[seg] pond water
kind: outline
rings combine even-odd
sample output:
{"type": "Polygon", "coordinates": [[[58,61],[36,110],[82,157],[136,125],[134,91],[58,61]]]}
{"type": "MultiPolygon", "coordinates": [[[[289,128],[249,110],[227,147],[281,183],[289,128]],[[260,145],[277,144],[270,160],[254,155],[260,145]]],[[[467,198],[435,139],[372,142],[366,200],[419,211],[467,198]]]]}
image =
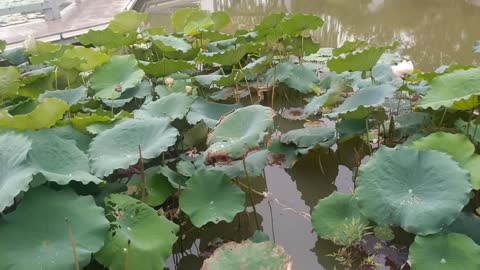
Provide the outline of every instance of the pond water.
{"type": "MultiPolygon", "coordinates": [[[[319,41],[323,47],[335,47],[352,38],[366,39],[376,44],[386,44],[398,39],[401,43],[400,53],[414,61],[417,67],[427,70],[434,69],[442,64],[476,62],[472,49],[474,41],[480,39],[480,0],[315,0],[213,0],[200,2],[201,7],[212,11],[223,10],[229,12],[233,20],[232,27],[227,31],[233,31],[235,26],[248,27],[258,23],[265,14],[277,11],[299,11],[321,15],[325,22],[323,28],[311,34],[319,41]]],[[[263,231],[269,235],[270,239],[283,246],[293,258],[293,269],[307,270],[314,269],[334,269],[335,260],[328,255],[339,249],[330,242],[318,238],[305,214],[309,214],[320,198],[326,197],[335,190],[346,192],[353,190],[352,173],[356,166],[355,152],[360,153],[360,158],[365,157],[367,146],[360,140],[351,140],[346,143],[337,145],[333,150],[322,153],[313,152],[299,160],[292,169],[286,170],[276,167],[265,167],[265,178],[255,179],[254,188],[260,191],[266,191],[272,193],[272,200],[262,200],[258,198],[256,208],[263,231]]],[[[211,225],[200,230],[187,227],[182,228],[185,237],[180,244],[186,252],[179,252],[168,261],[169,269],[200,269],[201,262],[196,255],[206,256],[214,249],[218,239],[240,241],[250,236],[256,229],[253,210],[250,206],[247,213],[239,215],[232,224],[211,225]]],[[[170,13],[178,7],[199,5],[194,1],[153,1],[139,1],[137,8],[152,14],[149,19],[153,26],[170,24],[170,13]]],[[[302,122],[288,121],[277,118],[277,126],[283,131],[302,127],[302,122]]],[[[279,108],[301,105],[291,100],[283,99],[275,102],[279,108]]],[[[397,261],[397,265],[405,261],[405,252],[401,250],[389,258],[397,261]]],[[[384,265],[385,255],[375,258],[382,264],[376,269],[399,269],[384,265]]],[[[411,237],[400,237],[401,241],[412,241],[411,237]]]]}

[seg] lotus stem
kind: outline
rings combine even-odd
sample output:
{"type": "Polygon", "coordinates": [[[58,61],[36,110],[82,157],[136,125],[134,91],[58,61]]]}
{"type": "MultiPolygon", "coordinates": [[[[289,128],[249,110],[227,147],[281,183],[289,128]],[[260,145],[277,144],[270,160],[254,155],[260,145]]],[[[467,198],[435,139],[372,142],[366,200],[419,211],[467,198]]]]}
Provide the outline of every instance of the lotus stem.
{"type": "Polygon", "coordinates": [[[132,240],[128,239],[126,252],[125,263],[125,270],[128,270],[129,268],[129,261],[130,253],[131,241],[132,240]]]}
{"type": "Polygon", "coordinates": [[[252,106],[253,104],[253,97],[252,97],[250,85],[248,81],[247,74],[244,74],[243,69],[243,67],[239,61],[240,72],[245,76],[245,80],[247,88],[251,102],[252,106]]]}
{"type": "Polygon", "coordinates": [[[273,242],[276,243],[276,238],[275,234],[274,223],[273,212],[270,200],[267,200],[267,203],[269,207],[271,220],[271,226],[273,242]]]}
{"type": "Polygon", "coordinates": [[[71,226],[67,217],[66,216],[65,220],[67,227],[68,232],[71,243],[74,260],[75,268],[76,270],[80,270],[80,268],[78,258],[77,256],[75,242],[71,227],[71,226]]]}
{"type": "Polygon", "coordinates": [[[478,127],[478,123],[476,123],[475,126],[474,133],[472,137],[473,140],[476,136],[478,127]]]}
{"type": "Polygon", "coordinates": [[[146,181],[144,169],[144,163],[143,159],[141,146],[140,145],[138,146],[139,152],[139,161],[140,171],[142,183],[142,202],[144,202],[145,204],[146,198],[146,181]]]}
{"type": "Polygon", "coordinates": [[[321,154],[319,154],[318,160],[319,166],[321,170],[323,176],[324,175],[325,177],[325,173],[322,163],[321,158],[321,154]]]}
{"type": "Polygon", "coordinates": [[[442,125],[447,112],[448,108],[445,108],[445,109],[442,115],[439,125],[440,128],[442,125]]]}
{"type": "Polygon", "coordinates": [[[367,145],[369,150],[370,156],[372,153],[372,149],[370,144],[369,133],[369,129],[368,118],[365,119],[366,128],[366,132],[367,130],[366,135],[367,145]]]}
{"type": "MultiPolygon", "coordinates": [[[[250,201],[254,212],[255,223],[258,230],[260,230],[260,227],[259,222],[257,217],[257,213],[251,190],[251,188],[249,188],[249,190],[248,194],[249,194],[250,201]]],[[[249,187],[253,186],[252,185],[251,182],[247,168],[246,163],[246,157],[244,156],[242,160],[243,161],[243,165],[244,171],[248,184],[249,187]]],[[[263,198],[263,193],[262,196],[263,198]]]]}
{"type": "Polygon", "coordinates": [[[273,82],[272,93],[271,108],[274,109],[274,100],[275,94],[276,82],[277,78],[276,80],[277,70],[277,65],[275,65],[274,68],[274,78],[273,82]]]}
{"type": "Polygon", "coordinates": [[[468,138],[470,130],[471,124],[471,123],[473,116],[473,112],[474,110],[472,109],[469,115],[468,121],[467,124],[466,133],[465,133],[468,138]]]}

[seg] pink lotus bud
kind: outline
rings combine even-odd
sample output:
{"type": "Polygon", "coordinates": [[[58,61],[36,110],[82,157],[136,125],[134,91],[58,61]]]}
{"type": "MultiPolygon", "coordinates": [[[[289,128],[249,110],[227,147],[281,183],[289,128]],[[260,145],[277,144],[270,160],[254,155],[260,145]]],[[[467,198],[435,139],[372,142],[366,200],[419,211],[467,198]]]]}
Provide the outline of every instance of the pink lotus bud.
{"type": "Polygon", "coordinates": [[[410,61],[403,60],[402,62],[396,65],[390,67],[394,75],[400,77],[402,77],[407,74],[411,74],[414,70],[414,66],[412,62],[410,61]]]}

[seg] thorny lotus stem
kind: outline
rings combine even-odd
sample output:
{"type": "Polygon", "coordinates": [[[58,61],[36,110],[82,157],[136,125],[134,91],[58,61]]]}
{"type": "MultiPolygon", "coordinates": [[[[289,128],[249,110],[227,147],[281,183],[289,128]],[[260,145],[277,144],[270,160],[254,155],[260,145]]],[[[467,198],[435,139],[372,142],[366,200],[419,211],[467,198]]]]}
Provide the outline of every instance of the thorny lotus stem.
{"type": "MultiPolygon", "coordinates": [[[[260,230],[260,227],[257,216],[257,213],[251,190],[251,188],[249,188],[249,190],[248,194],[249,194],[250,201],[254,212],[255,223],[258,230],[260,230]]],[[[242,161],[243,161],[244,172],[248,183],[248,186],[251,187],[252,186],[251,182],[247,168],[245,159],[247,158],[243,157],[242,161]]],[[[262,196],[263,198],[263,193],[262,196]]]]}
{"type": "Polygon", "coordinates": [[[473,117],[474,109],[472,109],[469,115],[469,118],[467,124],[466,133],[465,133],[468,138],[469,136],[469,135],[471,123],[473,117]]]}
{"type": "Polygon", "coordinates": [[[370,144],[369,133],[369,128],[368,117],[365,121],[366,127],[366,134],[367,146],[369,150],[370,156],[372,153],[372,149],[370,144]]]}
{"type": "Polygon", "coordinates": [[[80,270],[79,262],[78,259],[76,251],[75,242],[72,231],[71,226],[69,222],[68,218],[65,218],[65,220],[67,227],[68,232],[71,243],[74,260],[75,268],[76,270],[80,270]]]}
{"type": "Polygon", "coordinates": [[[321,158],[321,154],[319,154],[318,159],[319,166],[321,170],[323,176],[324,174],[325,176],[325,172],[322,164],[321,158]]]}
{"type": "Polygon", "coordinates": [[[129,261],[130,253],[131,241],[132,240],[128,239],[126,252],[125,263],[125,270],[128,270],[129,268],[129,261]]]}
{"type": "Polygon", "coordinates": [[[139,152],[139,164],[141,177],[142,183],[142,202],[144,202],[145,204],[146,198],[146,180],[144,170],[144,163],[143,159],[141,146],[140,145],[138,146],[139,152]]]}
{"type": "Polygon", "coordinates": [[[248,81],[247,74],[244,74],[243,69],[243,68],[240,62],[239,61],[240,72],[245,76],[245,80],[247,88],[251,102],[252,105],[253,103],[253,97],[252,97],[250,85],[248,81]]]}
{"type": "Polygon", "coordinates": [[[271,220],[271,226],[273,242],[276,243],[276,238],[275,234],[274,223],[273,212],[270,200],[267,200],[267,203],[269,207],[271,220]]]}

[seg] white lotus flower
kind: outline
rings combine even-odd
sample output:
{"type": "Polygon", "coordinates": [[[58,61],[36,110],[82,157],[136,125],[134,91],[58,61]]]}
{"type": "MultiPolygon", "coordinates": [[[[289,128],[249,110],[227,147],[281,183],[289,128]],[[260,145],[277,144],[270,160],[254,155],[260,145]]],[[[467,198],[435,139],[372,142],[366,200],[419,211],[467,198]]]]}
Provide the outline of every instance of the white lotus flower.
{"type": "Polygon", "coordinates": [[[403,60],[402,62],[398,64],[391,67],[393,74],[399,77],[402,77],[407,74],[411,74],[414,70],[414,66],[412,62],[410,61],[403,60]]]}

